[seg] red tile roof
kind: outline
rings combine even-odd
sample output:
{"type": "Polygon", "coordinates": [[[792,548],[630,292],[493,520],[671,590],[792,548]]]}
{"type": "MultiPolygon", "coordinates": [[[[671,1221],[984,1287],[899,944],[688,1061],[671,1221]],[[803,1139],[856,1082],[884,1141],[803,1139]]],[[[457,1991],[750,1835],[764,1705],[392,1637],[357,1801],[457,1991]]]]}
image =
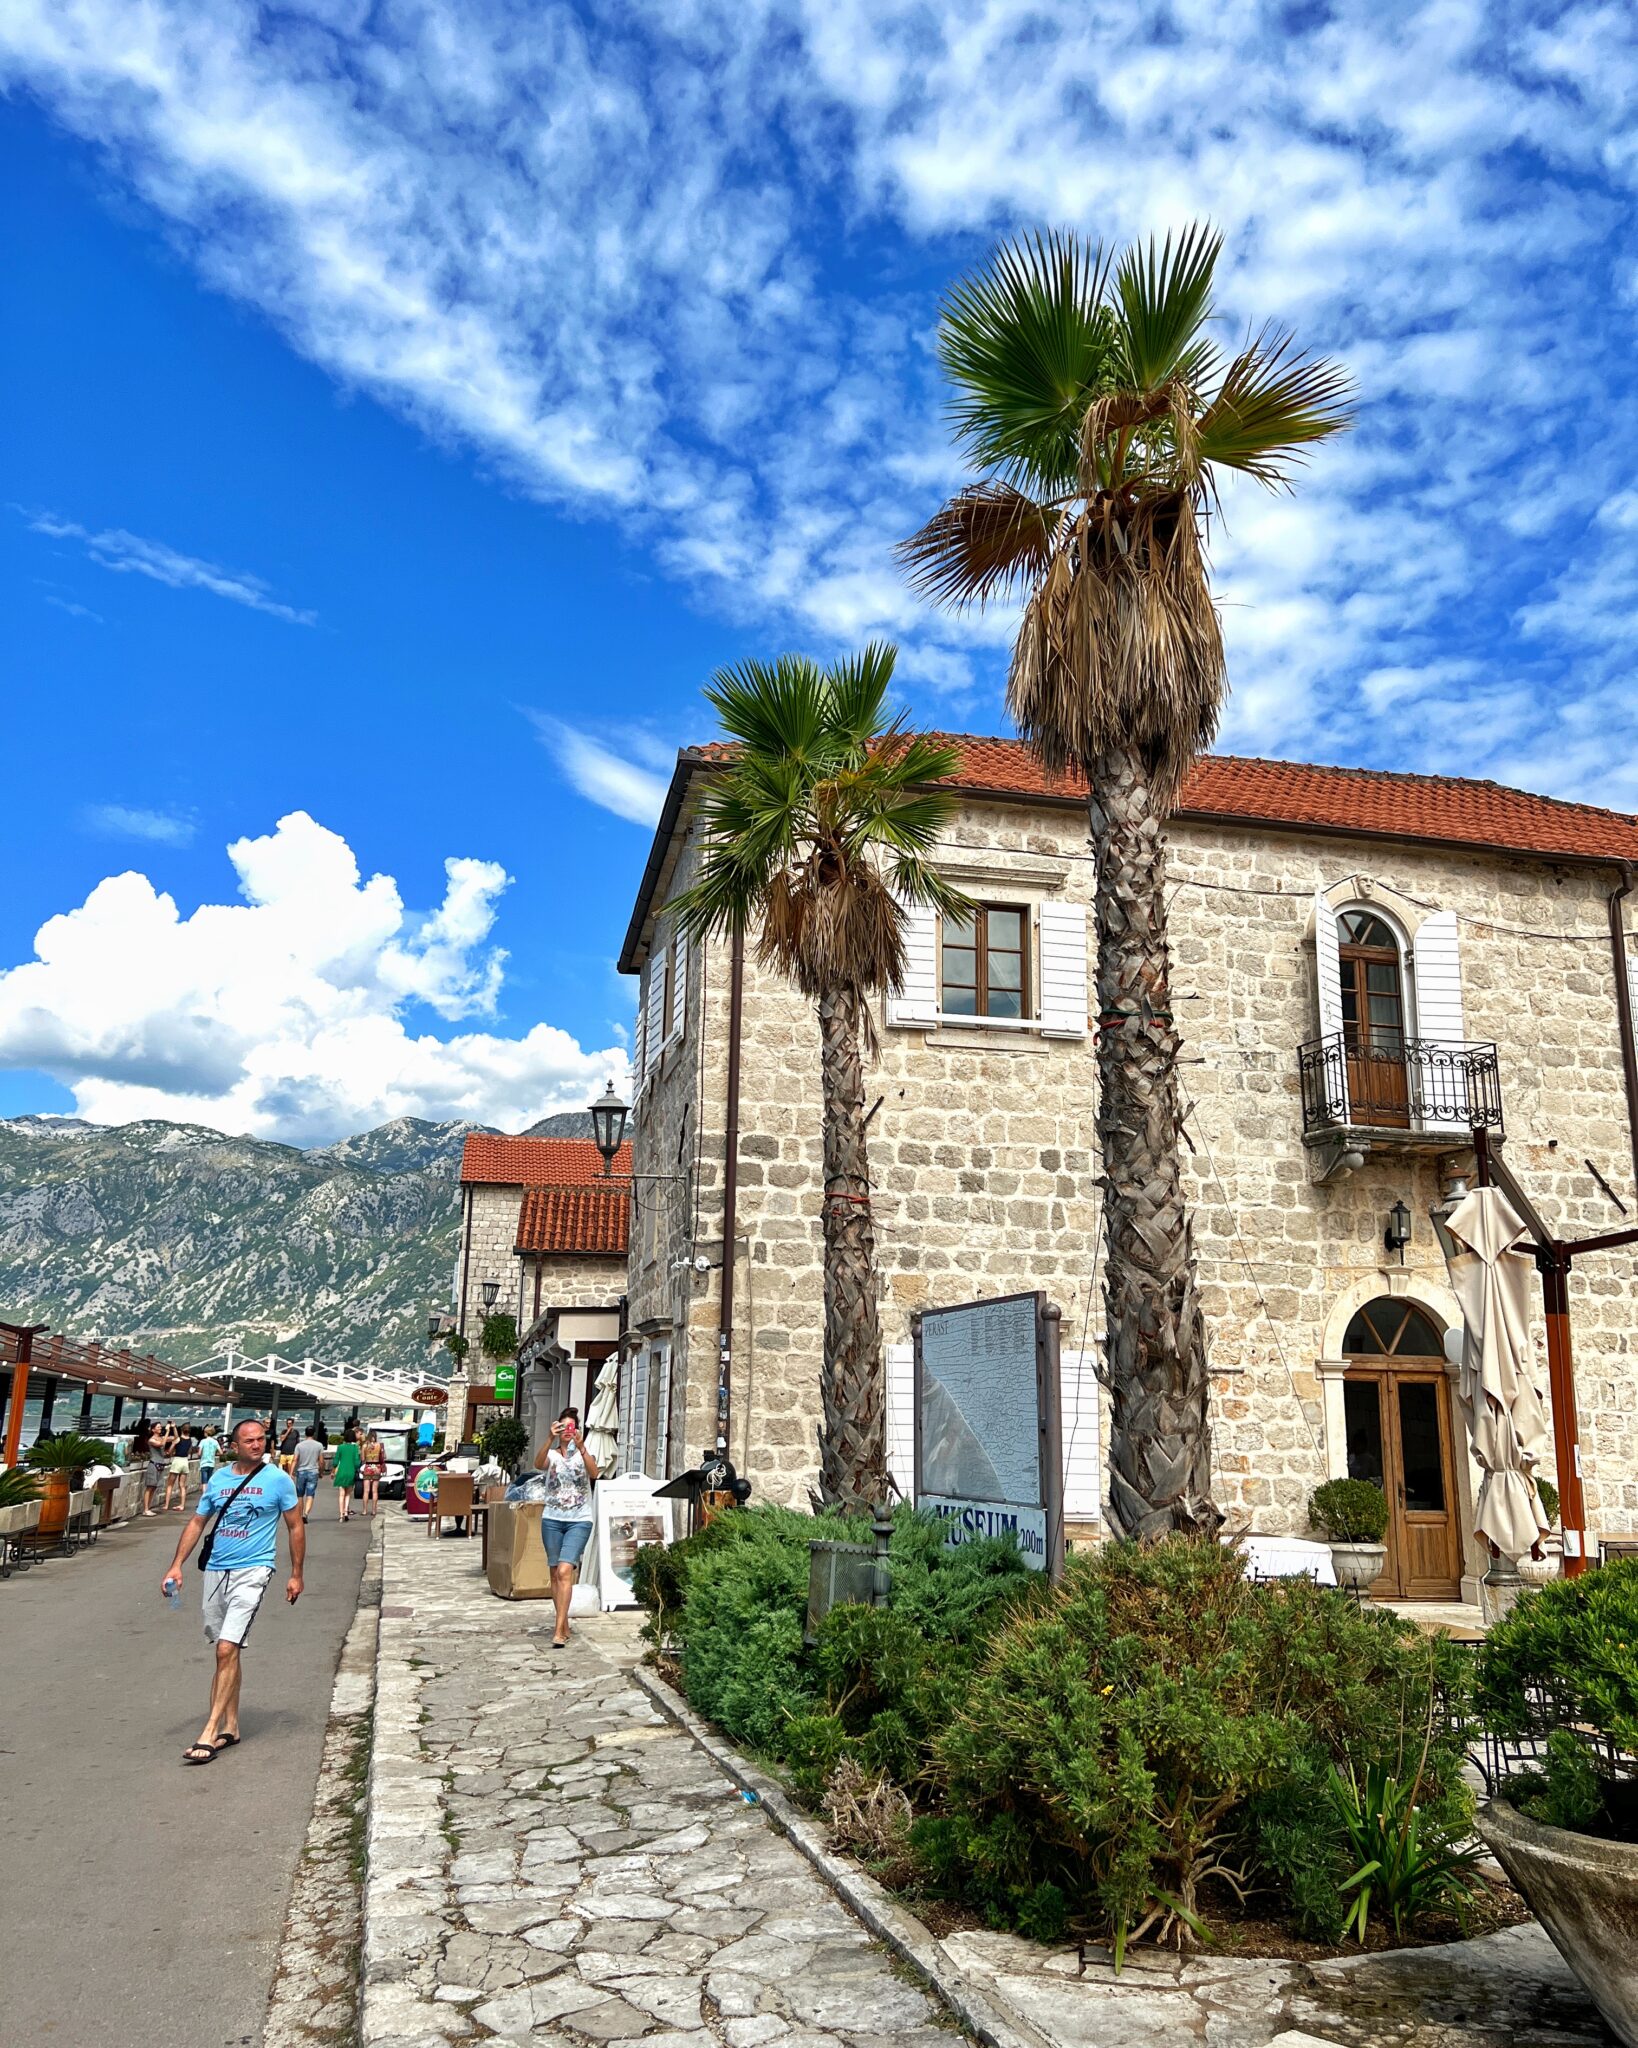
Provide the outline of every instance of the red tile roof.
{"type": "MultiPolygon", "coordinates": [[[[578,1186],[605,1179],[603,1159],[591,1138],[518,1137],[473,1132],[464,1142],[460,1182],[512,1185],[578,1186]]],[[[616,1155],[612,1169],[614,1176],[631,1173],[631,1145],[625,1144],[616,1155]]]]}
{"type": "MultiPolygon", "coordinates": [[[[1541,855],[1638,861],[1638,816],[1527,793],[1488,781],[1336,767],[1211,754],[1197,761],[1185,781],[1179,813],[1183,817],[1298,827],[1465,845],[1541,855]]],[[[1079,775],[1049,777],[1019,739],[934,733],[964,756],[957,786],[1011,797],[1082,799],[1086,787],[1079,775]]],[[[730,749],[720,742],[696,750],[704,759],[721,759],[730,749]]]]}
{"type": "Polygon", "coordinates": [[[596,1186],[526,1187],[521,1209],[515,1251],[532,1255],[573,1254],[625,1256],[629,1242],[630,1182],[612,1181],[596,1186]]]}

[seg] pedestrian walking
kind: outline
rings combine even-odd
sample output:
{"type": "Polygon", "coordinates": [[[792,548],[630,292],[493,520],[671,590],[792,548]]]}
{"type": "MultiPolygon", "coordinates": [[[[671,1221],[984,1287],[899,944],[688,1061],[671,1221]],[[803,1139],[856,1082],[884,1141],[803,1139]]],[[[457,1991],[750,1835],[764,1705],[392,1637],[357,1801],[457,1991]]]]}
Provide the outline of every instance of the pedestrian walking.
{"type": "Polygon", "coordinates": [[[231,1463],[215,1471],[179,1541],[174,1559],[161,1585],[166,1598],[180,1587],[182,1568],[202,1536],[207,1542],[199,1563],[204,1573],[203,1614],[206,1639],[215,1647],[215,1665],[207,1715],[200,1736],[184,1753],[183,1763],[200,1767],[240,1741],[241,1653],[277,1561],[277,1528],[282,1517],[288,1536],[291,1571],[286,1587],[286,1601],[294,1606],[303,1589],[305,1531],[292,1480],[266,1461],[267,1435],[264,1423],[246,1419],[230,1437],[231,1463]]]}
{"type": "Polygon", "coordinates": [[[199,1447],[200,1473],[202,1489],[208,1485],[219,1461],[221,1449],[221,1440],[216,1426],[212,1425],[205,1432],[199,1447]]]}
{"type": "Polygon", "coordinates": [[[192,1439],[186,1432],[178,1431],[173,1437],[170,1447],[162,1506],[163,1510],[186,1513],[191,1461],[192,1439]],[[175,1498],[175,1506],[173,1510],[173,1494],[175,1498]]]}
{"type": "Polygon", "coordinates": [[[354,1490],[358,1480],[362,1464],[362,1454],[354,1425],[348,1425],[341,1442],[334,1453],[333,1476],[338,1498],[338,1520],[343,1523],[349,1519],[354,1490]]]}
{"type": "Polygon", "coordinates": [[[379,1487],[385,1469],[385,1447],[373,1427],[362,1444],[363,1502],[366,1516],[373,1518],[379,1509],[379,1487]]]}
{"type": "Polygon", "coordinates": [[[295,1421],[291,1419],[278,1443],[278,1459],[280,1468],[288,1473],[293,1472],[295,1460],[295,1454],[301,1440],[301,1433],[295,1421]]]}
{"type": "Polygon", "coordinates": [[[299,1441],[293,1456],[292,1480],[300,1503],[303,1522],[309,1517],[318,1486],[323,1452],[315,1427],[309,1426],[303,1438],[299,1441]]]}
{"type": "Polygon", "coordinates": [[[599,1476],[597,1461],[580,1440],[578,1410],[565,1407],[536,1458],[535,1466],[546,1473],[541,1529],[549,1567],[555,1614],[554,1649],[566,1647],[569,1630],[569,1614],[575,1577],[593,1528],[592,1488],[599,1476]]]}

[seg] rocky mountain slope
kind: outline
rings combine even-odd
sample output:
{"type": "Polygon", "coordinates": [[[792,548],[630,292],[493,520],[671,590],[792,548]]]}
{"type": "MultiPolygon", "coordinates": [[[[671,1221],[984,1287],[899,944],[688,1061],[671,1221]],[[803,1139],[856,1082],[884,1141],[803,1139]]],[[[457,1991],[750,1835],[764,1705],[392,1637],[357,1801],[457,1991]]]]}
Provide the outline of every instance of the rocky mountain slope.
{"type": "Polygon", "coordinates": [[[131,1347],[178,1363],[201,1362],[231,1341],[245,1351],[422,1370],[427,1312],[447,1303],[458,1238],[457,1183],[462,1139],[475,1125],[402,1119],[314,1151],[226,1135],[195,1126],[154,1121],[105,1128],[68,1119],[25,1116],[0,1122],[0,1319],[44,1322],[73,1335],[131,1347]]]}

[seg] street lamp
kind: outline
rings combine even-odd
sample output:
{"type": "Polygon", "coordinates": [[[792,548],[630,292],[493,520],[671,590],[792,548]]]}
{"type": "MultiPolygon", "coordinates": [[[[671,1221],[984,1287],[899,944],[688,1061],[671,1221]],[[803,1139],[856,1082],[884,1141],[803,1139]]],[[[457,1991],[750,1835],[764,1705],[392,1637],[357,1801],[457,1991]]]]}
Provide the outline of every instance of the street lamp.
{"type": "Polygon", "coordinates": [[[591,1107],[594,1141],[603,1160],[605,1177],[611,1177],[613,1162],[623,1144],[629,1109],[616,1093],[611,1076],[604,1094],[591,1107]]]}
{"type": "Polygon", "coordinates": [[[481,1290],[484,1308],[487,1312],[493,1310],[499,1293],[499,1283],[493,1280],[487,1280],[482,1283],[481,1290]]]}
{"type": "Polygon", "coordinates": [[[1385,1248],[1399,1251],[1400,1263],[1404,1264],[1404,1250],[1411,1237],[1411,1212],[1403,1201],[1399,1200],[1392,1205],[1384,1235],[1385,1248]]]}

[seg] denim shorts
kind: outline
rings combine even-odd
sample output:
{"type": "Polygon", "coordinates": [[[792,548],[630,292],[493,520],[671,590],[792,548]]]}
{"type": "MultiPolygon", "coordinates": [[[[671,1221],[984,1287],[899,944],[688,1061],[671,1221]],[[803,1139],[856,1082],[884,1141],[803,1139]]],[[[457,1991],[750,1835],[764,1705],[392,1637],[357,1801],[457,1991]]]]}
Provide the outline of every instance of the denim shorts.
{"type": "Polygon", "coordinates": [[[316,1497],[320,1475],[316,1469],[301,1469],[292,1474],[298,1499],[305,1497],[316,1497]]]}
{"type": "Polygon", "coordinates": [[[579,1565],[592,1532],[591,1520],[564,1520],[543,1516],[540,1524],[549,1567],[564,1564],[579,1565]]]}

